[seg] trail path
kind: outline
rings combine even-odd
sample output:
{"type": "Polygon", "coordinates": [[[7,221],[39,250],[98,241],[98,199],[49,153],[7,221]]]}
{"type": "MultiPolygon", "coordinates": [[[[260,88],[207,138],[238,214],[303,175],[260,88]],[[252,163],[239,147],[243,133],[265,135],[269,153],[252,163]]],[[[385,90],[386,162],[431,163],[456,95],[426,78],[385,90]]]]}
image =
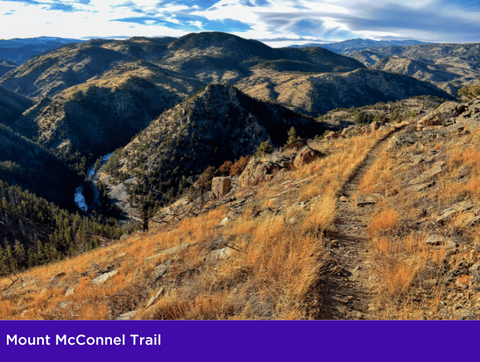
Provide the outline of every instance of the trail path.
{"type": "Polygon", "coordinates": [[[335,272],[327,280],[325,284],[326,290],[326,319],[352,320],[365,319],[370,320],[379,318],[372,304],[376,289],[376,284],[378,276],[373,273],[369,260],[369,250],[367,230],[375,205],[356,206],[354,197],[358,191],[360,182],[365,174],[372,165],[380,153],[386,146],[390,138],[400,130],[391,133],[382,140],[378,142],[368,154],[364,161],[360,164],[346,183],[340,196],[346,197],[348,201],[338,203],[338,215],[336,221],[336,231],[330,235],[331,241],[330,256],[336,263],[335,272]]]}

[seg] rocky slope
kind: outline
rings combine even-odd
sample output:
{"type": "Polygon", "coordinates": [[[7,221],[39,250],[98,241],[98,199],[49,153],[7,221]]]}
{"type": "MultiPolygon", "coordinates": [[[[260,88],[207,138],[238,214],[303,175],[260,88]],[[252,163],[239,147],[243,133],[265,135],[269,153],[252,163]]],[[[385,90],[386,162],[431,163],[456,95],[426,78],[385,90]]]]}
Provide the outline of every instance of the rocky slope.
{"type": "Polygon", "coordinates": [[[33,106],[34,102],[28,98],[0,86],[0,123],[7,125],[11,125],[15,119],[21,115],[24,111],[33,106]]]}
{"type": "Polygon", "coordinates": [[[252,96],[262,99],[267,99],[291,106],[300,111],[306,111],[314,114],[323,113],[336,108],[345,108],[380,102],[393,101],[426,94],[444,98],[451,98],[451,96],[430,83],[419,81],[410,77],[374,70],[360,69],[352,72],[342,73],[330,73],[314,75],[300,75],[269,71],[271,72],[257,71],[251,76],[241,80],[236,85],[239,89],[252,96]]]}
{"type": "Polygon", "coordinates": [[[296,127],[298,136],[311,137],[323,133],[324,129],[321,124],[293,112],[279,105],[265,103],[251,98],[229,85],[209,85],[202,91],[162,114],[124,148],[116,151],[104,169],[106,173],[100,177],[101,181],[108,184],[112,188],[125,188],[125,184],[118,182],[127,180],[127,191],[132,196],[131,200],[154,192],[154,199],[163,202],[162,195],[169,192],[169,197],[185,190],[195,180],[195,176],[201,173],[209,166],[218,167],[227,160],[234,160],[246,155],[253,154],[261,142],[269,141],[276,147],[283,146],[287,139],[287,134],[292,126],[296,127]]]}
{"type": "Polygon", "coordinates": [[[456,97],[458,89],[466,85],[473,84],[480,75],[480,44],[436,44],[404,46],[394,46],[364,50],[356,52],[349,52],[348,55],[375,69],[390,71],[400,74],[409,75],[421,80],[427,80],[432,82],[456,97]]]}
{"type": "Polygon", "coordinates": [[[16,68],[18,66],[14,63],[6,60],[0,59],[0,77],[4,76],[3,75],[16,68]]]}

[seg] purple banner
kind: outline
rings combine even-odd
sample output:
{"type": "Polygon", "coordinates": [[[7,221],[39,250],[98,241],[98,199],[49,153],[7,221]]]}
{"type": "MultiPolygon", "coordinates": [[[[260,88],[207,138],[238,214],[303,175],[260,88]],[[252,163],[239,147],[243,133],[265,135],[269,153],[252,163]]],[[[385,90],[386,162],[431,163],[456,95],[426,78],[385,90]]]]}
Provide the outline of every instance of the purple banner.
{"type": "Polygon", "coordinates": [[[255,322],[249,321],[144,321],[110,322],[91,321],[59,322],[27,321],[12,322],[0,322],[0,355],[2,361],[24,360],[32,358],[45,358],[51,361],[84,361],[88,357],[92,361],[113,360],[124,361],[152,360],[191,361],[294,361],[317,360],[379,361],[444,360],[471,357],[478,360],[478,322],[394,322],[300,321],[296,322],[268,321],[255,322]]]}

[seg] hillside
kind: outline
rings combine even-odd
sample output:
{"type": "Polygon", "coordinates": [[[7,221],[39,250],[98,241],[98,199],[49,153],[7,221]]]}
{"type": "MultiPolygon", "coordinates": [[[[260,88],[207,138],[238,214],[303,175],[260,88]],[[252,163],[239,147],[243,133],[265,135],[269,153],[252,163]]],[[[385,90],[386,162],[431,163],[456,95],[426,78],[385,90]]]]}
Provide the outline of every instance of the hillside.
{"type": "MultiPolygon", "coordinates": [[[[135,232],[120,241],[70,259],[17,274],[16,279],[0,279],[0,319],[68,319],[268,319],[479,319],[480,313],[478,281],[476,277],[480,260],[478,249],[479,226],[478,161],[480,101],[478,97],[466,103],[446,102],[433,111],[425,108],[422,116],[405,116],[401,123],[374,123],[341,135],[332,133],[323,140],[310,140],[307,147],[300,140],[297,147],[281,148],[272,154],[250,160],[240,175],[230,177],[231,188],[184,197],[159,211],[151,220],[149,232],[135,232]]],[[[231,89],[224,86],[213,86],[190,101],[198,110],[207,92],[231,89]]],[[[173,117],[174,110],[159,117],[173,117]]]]}
{"type": "Polygon", "coordinates": [[[37,144],[26,138],[14,132],[9,128],[0,124],[0,179],[12,185],[16,184],[24,189],[36,194],[64,207],[73,207],[73,197],[74,183],[79,181],[76,174],[72,171],[62,162],[37,144]]]}
{"type": "Polygon", "coordinates": [[[3,75],[16,68],[18,66],[14,63],[6,60],[0,59],[0,77],[4,76],[3,75]]]}
{"type": "Polygon", "coordinates": [[[39,144],[47,148],[53,148],[64,154],[71,154],[78,151],[83,154],[92,153],[96,158],[125,144],[137,133],[146,127],[154,117],[158,116],[164,109],[172,106],[201,87],[201,83],[178,76],[173,77],[151,63],[129,60],[116,62],[111,68],[99,77],[93,77],[86,82],[69,88],[50,99],[44,99],[40,105],[29,110],[15,121],[13,129],[29,137],[35,137],[39,144]]]}
{"type": "Polygon", "coordinates": [[[28,98],[0,86],[0,123],[7,125],[11,125],[15,119],[21,115],[24,111],[33,106],[34,102],[28,98]]]}
{"type": "Polygon", "coordinates": [[[95,76],[103,74],[106,70],[111,68],[118,62],[127,58],[125,55],[99,47],[92,46],[88,44],[83,44],[67,45],[61,48],[40,56],[35,57],[24,63],[12,72],[0,78],[0,85],[14,91],[30,97],[35,97],[39,98],[54,95],[74,85],[82,83],[95,76]]]}
{"type": "Polygon", "coordinates": [[[409,75],[421,80],[428,80],[455,96],[460,88],[466,85],[474,84],[480,75],[480,44],[425,44],[423,45],[401,46],[394,46],[364,50],[356,52],[350,52],[346,54],[360,61],[364,64],[375,69],[390,71],[400,74],[409,75]]]}
{"type": "Polygon", "coordinates": [[[293,107],[299,111],[306,111],[314,114],[323,113],[336,108],[346,108],[381,102],[394,101],[420,95],[430,95],[450,99],[450,95],[429,83],[419,81],[410,77],[374,70],[360,69],[352,72],[305,75],[301,76],[270,71],[271,72],[258,71],[251,76],[239,81],[236,85],[239,89],[253,97],[274,101],[293,107]]]}
{"type": "Polygon", "coordinates": [[[279,105],[264,103],[248,97],[231,86],[221,85],[209,85],[205,89],[164,113],[154,121],[122,149],[116,151],[104,169],[105,174],[100,175],[100,180],[111,189],[126,189],[122,203],[128,194],[132,203],[138,206],[149,196],[147,207],[152,207],[156,202],[161,204],[186,190],[201,173],[209,166],[218,167],[226,161],[231,161],[253,153],[262,142],[269,141],[277,147],[286,143],[288,130],[293,126],[297,129],[299,136],[322,134],[324,130],[321,124],[293,112],[279,105]]]}

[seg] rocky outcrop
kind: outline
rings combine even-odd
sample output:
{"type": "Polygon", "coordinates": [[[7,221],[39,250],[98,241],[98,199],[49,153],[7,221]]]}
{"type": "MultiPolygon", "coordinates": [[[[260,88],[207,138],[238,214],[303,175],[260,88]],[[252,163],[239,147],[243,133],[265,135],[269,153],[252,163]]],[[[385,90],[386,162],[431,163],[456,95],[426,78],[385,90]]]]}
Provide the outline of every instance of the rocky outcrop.
{"type": "Polygon", "coordinates": [[[220,198],[228,193],[232,187],[232,183],[230,178],[228,177],[214,177],[212,181],[212,190],[215,196],[215,197],[220,198]]]}
{"type": "Polygon", "coordinates": [[[294,166],[297,167],[297,168],[308,164],[319,158],[322,154],[320,152],[313,149],[308,146],[307,146],[301,150],[298,154],[294,161],[294,166]]]}
{"type": "Polygon", "coordinates": [[[280,155],[276,155],[264,161],[261,159],[255,158],[251,159],[249,163],[239,178],[239,182],[243,187],[257,184],[263,181],[271,181],[274,175],[281,170],[287,171],[292,170],[294,166],[291,158],[284,156],[280,155]]]}

